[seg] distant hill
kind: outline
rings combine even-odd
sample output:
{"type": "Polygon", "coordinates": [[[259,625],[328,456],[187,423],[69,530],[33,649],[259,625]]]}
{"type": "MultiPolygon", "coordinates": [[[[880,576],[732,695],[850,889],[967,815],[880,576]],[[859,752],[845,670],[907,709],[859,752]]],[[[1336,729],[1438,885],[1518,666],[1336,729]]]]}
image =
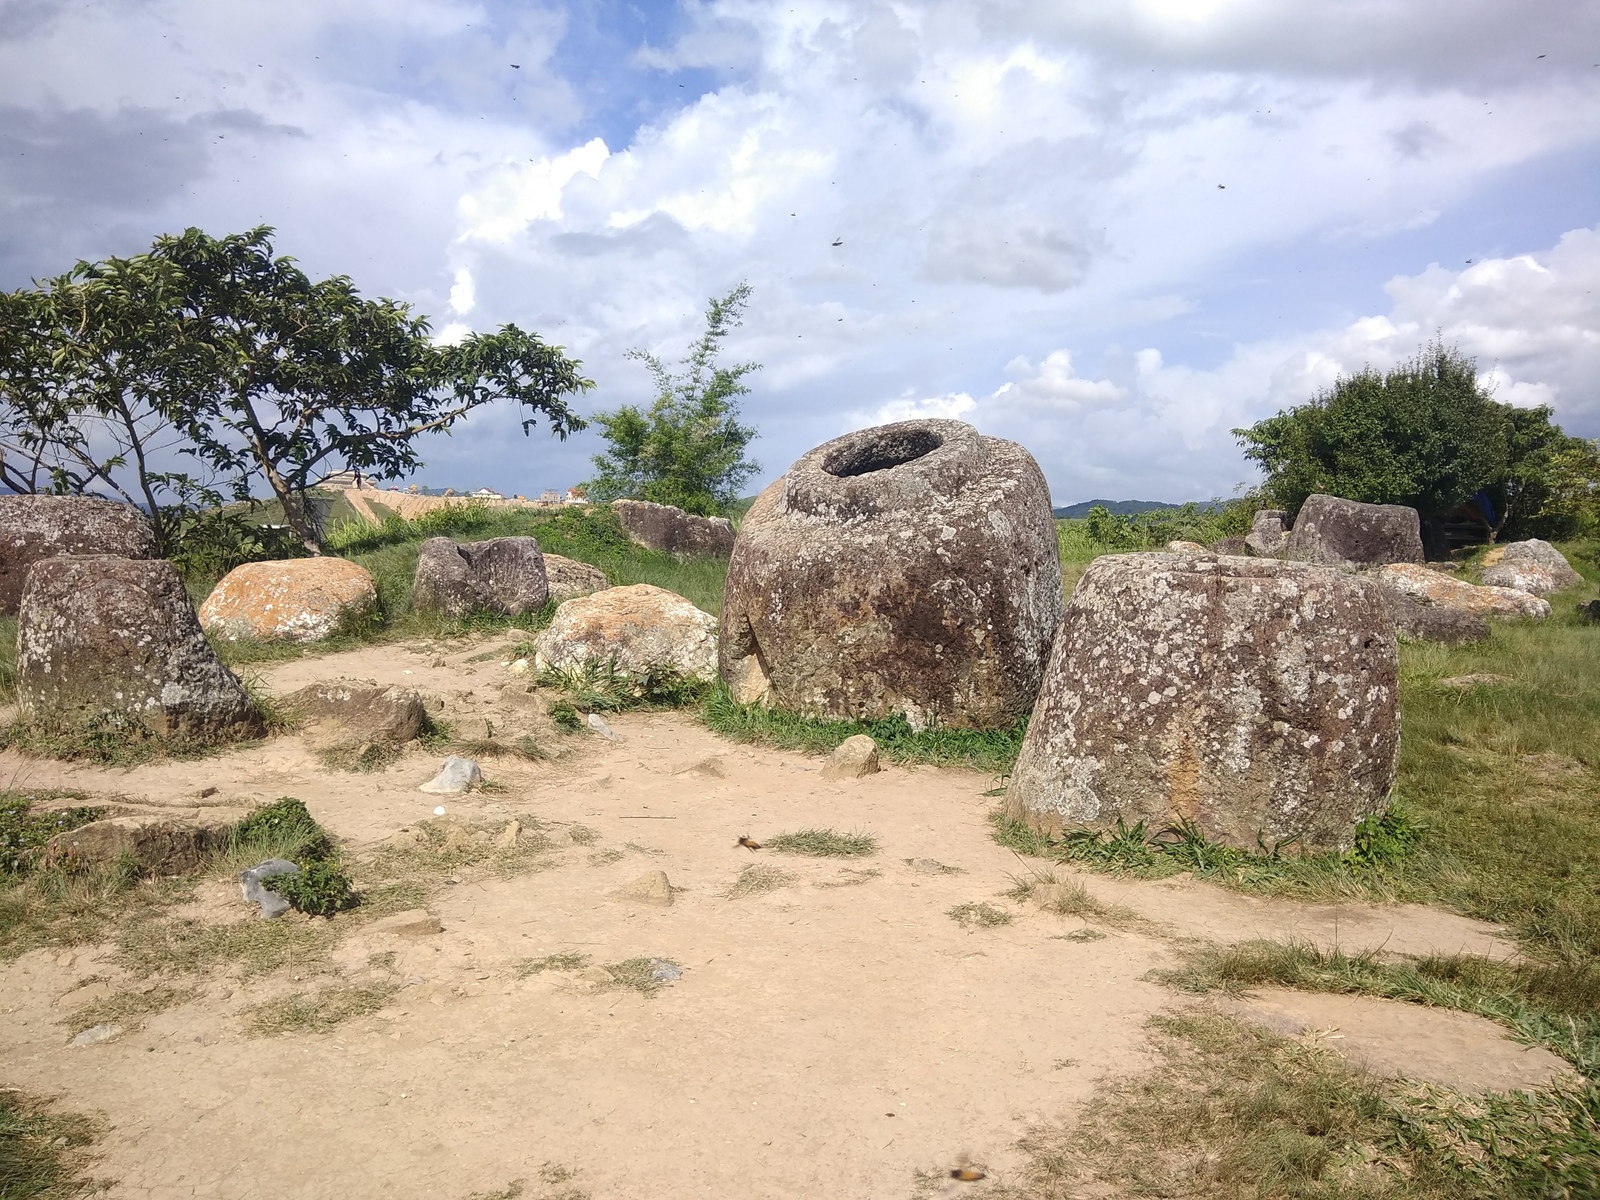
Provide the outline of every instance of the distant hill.
{"type": "Polygon", "coordinates": [[[1057,519],[1074,519],[1086,517],[1093,506],[1102,506],[1115,515],[1134,515],[1145,512],[1178,508],[1181,505],[1168,502],[1162,502],[1131,500],[1114,501],[1101,499],[1095,499],[1053,509],[1054,515],[1057,519]]]}

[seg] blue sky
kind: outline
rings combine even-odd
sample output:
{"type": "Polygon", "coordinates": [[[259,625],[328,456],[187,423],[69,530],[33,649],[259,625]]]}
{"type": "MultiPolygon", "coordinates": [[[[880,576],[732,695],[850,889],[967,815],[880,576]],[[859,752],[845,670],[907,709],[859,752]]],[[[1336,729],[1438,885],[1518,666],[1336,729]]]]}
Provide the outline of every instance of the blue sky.
{"type": "MultiPolygon", "coordinates": [[[[445,337],[511,320],[569,348],[599,385],[581,404],[590,411],[648,399],[648,379],[628,348],[676,355],[694,334],[707,298],[748,280],[755,300],[729,353],[763,363],[746,406],[768,480],[812,445],[852,428],[917,414],[956,416],[1032,449],[1061,504],[1095,496],[1180,500],[1226,493],[1252,477],[1228,431],[1311,395],[1344,371],[1398,361],[1437,331],[1472,354],[1503,400],[1553,404],[1569,431],[1600,437],[1600,7],[1571,0],[1099,0],[1093,3],[656,3],[482,4],[443,0],[229,3],[224,0],[0,0],[0,287],[17,287],[81,258],[139,251],[157,234],[195,224],[218,234],[265,222],[314,274],[348,273],[366,293],[412,301],[445,337]]],[[[428,447],[419,482],[527,491],[582,480],[597,436],[522,439],[510,411],[484,413],[428,447]]]]}

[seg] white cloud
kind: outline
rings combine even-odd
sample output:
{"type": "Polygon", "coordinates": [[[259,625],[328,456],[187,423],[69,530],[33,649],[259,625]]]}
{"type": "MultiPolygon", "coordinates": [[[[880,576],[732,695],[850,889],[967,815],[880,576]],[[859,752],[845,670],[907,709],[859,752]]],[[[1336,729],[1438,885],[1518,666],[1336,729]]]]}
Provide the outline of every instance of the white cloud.
{"type": "Polygon", "coordinates": [[[563,217],[562,200],[565,188],[580,174],[596,180],[611,153],[603,139],[597,137],[561,155],[505,165],[481,187],[462,196],[458,207],[464,227],[463,237],[496,242],[507,241],[536,221],[558,221],[563,217]]]}
{"type": "Polygon", "coordinates": [[[456,270],[453,283],[449,293],[449,305],[452,312],[459,315],[469,314],[475,306],[476,302],[475,284],[470,268],[462,267],[456,270]]]}

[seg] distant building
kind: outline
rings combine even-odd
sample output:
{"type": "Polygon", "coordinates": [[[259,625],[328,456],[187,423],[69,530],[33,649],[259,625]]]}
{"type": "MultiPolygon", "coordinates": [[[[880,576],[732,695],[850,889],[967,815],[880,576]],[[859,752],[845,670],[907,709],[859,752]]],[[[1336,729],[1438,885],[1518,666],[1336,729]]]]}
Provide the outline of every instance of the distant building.
{"type": "Polygon", "coordinates": [[[587,502],[585,489],[580,485],[569,487],[566,491],[563,498],[563,502],[569,504],[582,504],[587,502]]]}
{"type": "Polygon", "coordinates": [[[553,504],[562,502],[562,494],[553,489],[545,489],[540,493],[539,500],[542,503],[546,503],[553,504]]]}
{"type": "Polygon", "coordinates": [[[505,497],[493,489],[486,487],[482,487],[467,494],[470,498],[484,500],[501,500],[505,497]]]}

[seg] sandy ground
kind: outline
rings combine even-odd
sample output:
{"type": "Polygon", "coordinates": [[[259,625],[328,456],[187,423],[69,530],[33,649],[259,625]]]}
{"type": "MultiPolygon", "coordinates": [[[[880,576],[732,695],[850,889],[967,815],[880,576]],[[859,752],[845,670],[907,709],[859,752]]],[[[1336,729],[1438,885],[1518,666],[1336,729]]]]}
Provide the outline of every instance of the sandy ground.
{"type": "MultiPolygon", "coordinates": [[[[1144,917],[1132,927],[1098,927],[1000,899],[1024,864],[989,838],[990,779],[968,771],[892,768],[860,781],[824,781],[817,759],[727,744],[678,713],[617,717],[618,743],[576,735],[556,763],[485,762],[492,791],[443,800],[452,818],[500,822],[517,813],[594,828],[600,840],[557,850],[551,868],[503,880],[468,870],[430,901],[444,932],[410,940],[357,929],[335,955],[340,969],[359,982],[368,953],[394,950],[405,985],[389,1008],[321,1035],[246,1037],[238,1010],[264,995],[316,981],[205,979],[200,996],[103,1045],[71,1049],[60,1019],[78,981],[114,971],[107,950],[32,953],[0,969],[0,1066],[6,1082],[109,1117],[98,1174],[116,1180],[115,1197],[470,1197],[525,1179],[529,1197],[576,1187],[596,1197],[979,1196],[983,1185],[916,1182],[970,1158],[1002,1181],[1021,1164],[1015,1141],[1032,1123],[1064,1117],[1103,1079],[1147,1064],[1145,1020],[1186,999],[1145,978],[1187,938],[1295,937],[1356,951],[1514,953],[1498,929],[1422,907],[1267,903],[1186,879],[1149,883],[1082,876],[1092,893],[1144,917]],[[672,960],[684,974],[654,996],[590,990],[570,972],[517,978],[520,960],[575,951],[603,964],[645,955],[672,960]],[[740,849],[735,839],[815,826],[876,833],[882,849],[870,860],[803,860],[740,849]],[[753,860],[791,871],[793,882],[769,894],[729,898],[728,887],[753,860]],[[628,881],[657,868],[679,889],[670,908],[649,907],[618,895],[628,881]],[[1010,925],[966,931],[946,911],[965,901],[991,902],[1016,914],[1010,925]]],[[[237,806],[295,794],[357,853],[428,816],[439,799],[415,791],[439,763],[418,750],[376,776],[326,773],[293,736],[210,760],[105,772],[0,758],[0,773],[22,785],[76,787],[169,807],[237,806]]],[[[1550,1055],[1510,1043],[1488,1022],[1414,1009],[1387,1023],[1385,1002],[1365,1001],[1361,1012],[1274,993],[1251,1010],[1281,1027],[1348,1042],[1381,1070],[1385,1036],[1402,1033],[1414,1071],[1473,1086],[1533,1086],[1561,1067],[1550,1055]]],[[[276,692],[339,676],[409,684],[444,700],[450,718],[514,722],[526,689],[478,647],[390,647],[286,664],[266,674],[276,692]]],[[[230,884],[203,887],[201,900],[231,920],[247,917],[230,884]]]]}

